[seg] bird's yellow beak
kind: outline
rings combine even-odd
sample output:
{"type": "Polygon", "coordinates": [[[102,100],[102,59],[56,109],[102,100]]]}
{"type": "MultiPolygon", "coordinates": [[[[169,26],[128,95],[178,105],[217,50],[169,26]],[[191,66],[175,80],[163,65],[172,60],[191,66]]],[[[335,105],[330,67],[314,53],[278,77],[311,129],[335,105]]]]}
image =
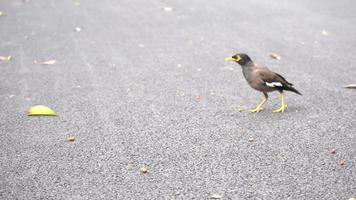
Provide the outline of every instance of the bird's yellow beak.
{"type": "Polygon", "coordinates": [[[226,61],[235,61],[235,59],[231,57],[229,57],[224,60],[226,61]]]}
{"type": "Polygon", "coordinates": [[[240,56],[235,57],[237,58],[229,57],[224,60],[227,61],[233,61],[237,62],[242,59],[241,58],[240,56]]]}

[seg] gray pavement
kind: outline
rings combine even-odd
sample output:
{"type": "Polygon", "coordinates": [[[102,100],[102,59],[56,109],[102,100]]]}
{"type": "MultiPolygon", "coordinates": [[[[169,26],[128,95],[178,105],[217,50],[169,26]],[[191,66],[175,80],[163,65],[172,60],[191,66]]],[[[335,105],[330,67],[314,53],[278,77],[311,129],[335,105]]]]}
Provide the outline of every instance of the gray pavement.
{"type": "Polygon", "coordinates": [[[344,89],[343,85],[356,82],[356,2],[352,0],[329,1],[243,0],[148,1],[128,0],[82,0],[77,7],[74,0],[0,0],[0,9],[4,14],[0,19],[0,56],[12,55],[13,61],[0,63],[0,199],[207,199],[214,194],[226,199],[323,199],[342,200],[356,196],[356,90],[344,89]],[[282,115],[270,112],[280,105],[278,93],[272,93],[267,109],[257,114],[238,112],[237,108],[254,107],[263,98],[261,94],[249,88],[242,76],[240,66],[224,62],[224,58],[238,52],[246,52],[255,60],[282,74],[302,92],[303,96],[287,93],[288,110],[282,115]],[[38,104],[47,105],[58,112],[59,117],[27,117],[24,112],[30,107],[38,104]],[[35,64],[34,60],[42,61],[54,59],[58,62],[47,66],[35,64]],[[282,60],[273,60],[268,55],[273,52],[281,54],[282,60]],[[147,164],[148,174],[141,174],[138,168],[147,164]],[[67,136],[76,136],[76,142],[66,142],[67,136]],[[336,155],[329,153],[332,148],[336,149],[336,155]],[[75,31],[75,27],[81,27],[81,32],[75,31]],[[164,10],[165,5],[174,8],[164,10]],[[338,163],[345,160],[344,167],[338,163]]]}

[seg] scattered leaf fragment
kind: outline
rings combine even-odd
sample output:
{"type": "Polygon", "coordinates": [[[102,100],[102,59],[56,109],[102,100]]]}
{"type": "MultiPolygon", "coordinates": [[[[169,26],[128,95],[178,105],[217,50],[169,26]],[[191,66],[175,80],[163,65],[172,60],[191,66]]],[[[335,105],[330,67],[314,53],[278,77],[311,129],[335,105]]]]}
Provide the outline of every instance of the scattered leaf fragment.
{"type": "Polygon", "coordinates": [[[66,139],[68,142],[72,142],[76,140],[77,139],[73,136],[71,136],[66,139]]]}
{"type": "Polygon", "coordinates": [[[210,197],[210,199],[222,199],[222,196],[217,194],[212,194],[210,197]]]}
{"type": "Polygon", "coordinates": [[[148,168],[146,166],[142,166],[140,169],[140,172],[144,174],[148,173],[148,168]]]}
{"type": "Polygon", "coordinates": [[[173,11],[173,7],[165,6],[164,5],[163,10],[167,12],[172,12],[173,11]]]}
{"type": "Polygon", "coordinates": [[[270,56],[270,57],[274,59],[279,60],[281,59],[281,56],[275,53],[271,53],[270,56]]]}
{"type": "Polygon", "coordinates": [[[252,137],[250,137],[249,140],[249,142],[254,142],[256,140],[252,137]]]}
{"type": "Polygon", "coordinates": [[[52,65],[56,63],[56,60],[50,60],[42,62],[38,62],[36,59],[34,62],[36,64],[48,65],[52,65]]]}
{"type": "Polygon", "coordinates": [[[7,62],[11,60],[12,58],[12,56],[0,56],[0,61],[4,61],[7,62]]]}
{"type": "Polygon", "coordinates": [[[200,101],[204,98],[203,97],[199,95],[199,96],[196,97],[197,102],[198,101],[200,101]]]}
{"type": "Polygon", "coordinates": [[[342,166],[346,165],[345,164],[345,160],[342,160],[338,163],[342,166]]]}
{"type": "Polygon", "coordinates": [[[1,10],[0,12],[0,16],[3,16],[4,14],[1,10]]]}
{"type": "Polygon", "coordinates": [[[356,89],[356,84],[349,84],[344,86],[345,88],[356,89]]]}
{"type": "Polygon", "coordinates": [[[331,35],[325,30],[323,30],[322,33],[322,35],[329,36],[327,35],[331,35]]]}
{"type": "Polygon", "coordinates": [[[241,108],[240,108],[236,109],[239,111],[237,112],[241,112],[245,110],[241,108]]]}
{"type": "Polygon", "coordinates": [[[330,154],[336,154],[336,149],[334,148],[333,149],[332,148],[330,152],[332,153],[330,154]]]}
{"type": "Polygon", "coordinates": [[[28,114],[26,115],[31,116],[57,116],[56,112],[54,111],[50,108],[46,106],[41,105],[37,105],[37,106],[30,107],[29,111],[28,109],[28,114]]]}

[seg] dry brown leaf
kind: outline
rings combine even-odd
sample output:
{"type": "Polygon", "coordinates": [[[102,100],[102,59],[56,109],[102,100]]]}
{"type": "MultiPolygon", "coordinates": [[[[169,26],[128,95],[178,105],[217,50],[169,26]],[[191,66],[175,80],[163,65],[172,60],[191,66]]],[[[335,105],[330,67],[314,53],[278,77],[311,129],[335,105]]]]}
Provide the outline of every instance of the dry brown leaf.
{"type": "Polygon", "coordinates": [[[144,174],[148,173],[148,168],[146,166],[142,166],[140,169],[140,172],[144,174]]]}
{"type": "Polygon", "coordinates": [[[66,140],[70,142],[72,142],[76,140],[77,139],[73,136],[71,136],[66,139],[66,140]]]}
{"type": "Polygon", "coordinates": [[[11,60],[12,58],[12,56],[0,56],[0,61],[4,61],[7,62],[11,60]]]}
{"type": "Polygon", "coordinates": [[[342,160],[338,163],[342,166],[346,165],[345,164],[345,160],[342,160]]]}
{"type": "Polygon", "coordinates": [[[356,89],[356,84],[349,84],[344,86],[345,88],[356,89]]]}
{"type": "Polygon", "coordinates": [[[279,60],[281,59],[281,56],[275,53],[271,53],[270,56],[270,57],[274,59],[279,60]]]}
{"type": "Polygon", "coordinates": [[[334,148],[333,149],[332,148],[330,152],[332,153],[330,154],[336,154],[336,149],[334,148]]]}
{"type": "Polygon", "coordinates": [[[199,96],[196,97],[197,102],[198,101],[200,101],[204,98],[203,97],[199,95],[199,96]]]}

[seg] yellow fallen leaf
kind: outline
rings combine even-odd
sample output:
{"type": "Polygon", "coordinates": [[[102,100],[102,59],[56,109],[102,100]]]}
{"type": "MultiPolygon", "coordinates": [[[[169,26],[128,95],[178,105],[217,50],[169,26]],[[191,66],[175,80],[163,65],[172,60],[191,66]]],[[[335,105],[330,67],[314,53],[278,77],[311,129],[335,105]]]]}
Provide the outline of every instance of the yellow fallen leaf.
{"type": "Polygon", "coordinates": [[[347,85],[343,86],[346,88],[355,88],[356,90],[356,84],[349,84],[347,85]]]}
{"type": "Polygon", "coordinates": [[[12,56],[0,56],[0,61],[10,61],[12,58],[12,56]]]}
{"type": "Polygon", "coordinates": [[[57,116],[56,112],[54,111],[50,108],[46,106],[40,105],[39,105],[31,107],[28,111],[28,114],[26,115],[31,116],[57,116]]]}

